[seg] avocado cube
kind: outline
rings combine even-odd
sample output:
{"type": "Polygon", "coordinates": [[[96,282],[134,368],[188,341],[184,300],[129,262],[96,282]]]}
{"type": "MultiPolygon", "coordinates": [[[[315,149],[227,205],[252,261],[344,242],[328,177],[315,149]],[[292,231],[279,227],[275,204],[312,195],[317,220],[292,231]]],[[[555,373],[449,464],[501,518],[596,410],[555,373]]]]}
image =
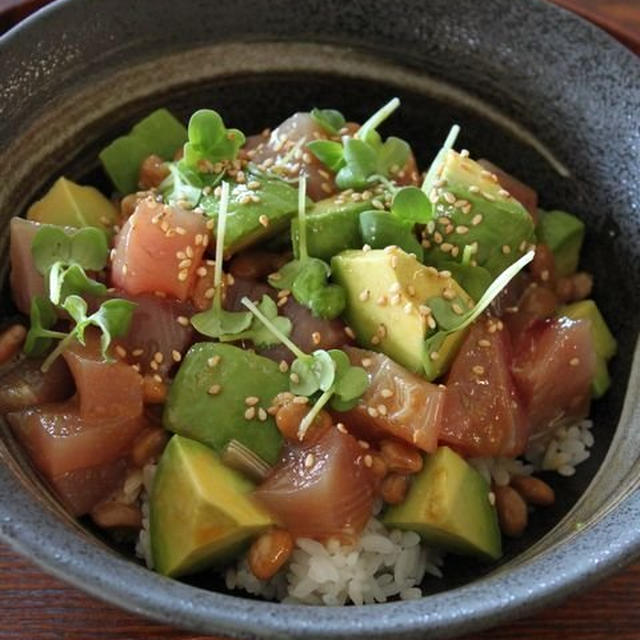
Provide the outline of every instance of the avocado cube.
{"type": "MultiPolygon", "coordinates": [[[[382,250],[351,250],[340,253],[331,260],[333,279],[345,289],[347,301],[344,317],[355,333],[359,345],[364,348],[377,350],[382,352],[415,373],[426,374],[423,361],[424,342],[429,330],[428,315],[423,307],[428,299],[441,295],[446,290],[451,290],[468,309],[474,302],[450,275],[439,273],[436,269],[422,265],[413,257],[395,246],[382,250]]],[[[465,334],[464,330],[448,335],[439,353],[439,358],[429,366],[428,379],[434,379],[446,372],[465,334]]]]}
{"type": "Polygon", "coordinates": [[[95,188],[88,186],[82,186],[64,177],[60,177],[54,184],[43,198],[31,205],[27,212],[27,219],[40,223],[74,227],[81,227],[92,226],[111,232],[113,226],[117,221],[119,214],[114,204],[95,188]]]}
{"type": "Polygon", "coordinates": [[[230,440],[234,439],[245,445],[269,464],[276,463],[283,439],[272,416],[266,414],[264,421],[259,419],[259,409],[267,410],[278,393],[288,390],[289,384],[288,377],[280,371],[276,362],[246,350],[227,344],[203,342],[193,345],[185,357],[170,388],[163,416],[164,427],[170,431],[194,439],[221,453],[230,440]],[[257,398],[258,402],[254,405],[255,415],[248,419],[245,414],[249,408],[245,401],[249,397],[257,398]]]}
{"type": "Polygon", "coordinates": [[[555,262],[556,274],[561,277],[573,274],[577,269],[585,231],[585,224],[575,216],[563,211],[557,210],[545,212],[541,209],[536,234],[538,241],[549,246],[554,256],[555,262]]]}
{"type": "MultiPolygon", "coordinates": [[[[362,200],[355,201],[342,194],[316,202],[307,213],[306,220],[308,254],[313,257],[319,258],[328,262],[335,255],[343,250],[360,248],[363,243],[360,231],[359,214],[371,207],[370,201],[362,200]]],[[[299,221],[296,217],[291,223],[291,236],[295,257],[299,259],[299,221]]]]}
{"type": "Polygon", "coordinates": [[[440,447],[435,453],[426,456],[423,468],[414,478],[413,483],[404,502],[389,508],[384,515],[383,521],[387,527],[415,531],[429,544],[458,554],[474,556],[487,560],[497,560],[501,555],[501,536],[495,507],[491,503],[489,497],[490,488],[484,478],[460,456],[447,447],[440,447]]]}
{"type": "Polygon", "coordinates": [[[150,538],[154,568],[163,575],[176,577],[195,572],[230,560],[241,551],[249,540],[274,524],[273,519],[250,498],[254,485],[239,473],[225,466],[215,452],[198,442],[179,436],[173,436],[162,454],[155,476],[150,498],[150,538]]]}
{"type": "Polygon", "coordinates": [[[493,174],[471,159],[449,149],[439,172],[437,185],[429,195],[434,209],[434,223],[426,227],[424,234],[426,242],[425,263],[441,267],[441,261],[455,259],[462,255],[465,246],[470,245],[474,247],[473,263],[485,268],[494,279],[527,251],[534,238],[534,224],[531,216],[523,206],[502,188],[493,174]]]}
{"type": "MultiPolygon", "coordinates": [[[[298,206],[298,188],[280,179],[248,173],[244,183],[230,183],[230,193],[224,242],[225,256],[229,256],[240,250],[272,236],[286,228],[292,218],[296,215],[298,206]],[[249,190],[247,184],[254,182],[261,186],[249,190]]],[[[214,194],[203,196],[199,205],[216,223],[221,199],[214,194]]]]}
{"type": "Polygon", "coordinates": [[[151,154],[155,154],[166,160],[172,159],[175,153],[187,140],[187,128],[166,109],[158,109],[133,126],[129,134],[117,138],[100,152],[99,157],[104,168],[117,190],[123,195],[135,192],[138,188],[139,172],[143,161],[151,154]]]}
{"type": "Polygon", "coordinates": [[[561,307],[557,313],[561,316],[565,316],[575,320],[586,319],[590,322],[594,347],[596,354],[596,369],[592,385],[592,393],[595,398],[601,397],[607,390],[611,383],[608,371],[607,361],[615,355],[617,348],[617,343],[598,308],[593,300],[584,300],[561,307]]]}

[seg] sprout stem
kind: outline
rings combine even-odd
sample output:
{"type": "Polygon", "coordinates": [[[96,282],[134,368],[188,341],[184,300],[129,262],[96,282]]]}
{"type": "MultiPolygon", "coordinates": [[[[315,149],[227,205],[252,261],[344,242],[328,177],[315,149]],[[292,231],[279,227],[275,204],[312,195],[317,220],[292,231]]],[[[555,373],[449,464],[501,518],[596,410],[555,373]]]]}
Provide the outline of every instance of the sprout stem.
{"type": "Polygon", "coordinates": [[[302,174],[299,179],[298,200],[299,239],[299,253],[301,261],[306,261],[308,258],[307,235],[306,220],[306,175],[302,174]]]}
{"type": "Polygon", "coordinates": [[[307,415],[301,421],[298,428],[298,438],[301,442],[310,426],[325,405],[326,405],[333,395],[335,390],[333,385],[328,390],[323,393],[318,399],[307,415]]]}
{"type": "Polygon", "coordinates": [[[214,285],[217,299],[220,295],[222,275],[224,244],[229,198],[229,183],[224,181],[221,184],[221,192],[216,234],[216,251],[215,258],[214,285]]]}
{"type": "Polygon", "coordinates": [[[400,105],[400,100],[396,97],[395,97],[382,107],[369,118],[360,128],[356,133],[355,137],[365,142],[370,131],[374,130],[396,110],[400,105]]]}
{"type": "Polygon", "coordinates": [[[251,311],[269,330],[280,341],[298,358],[304,359],[312,357],[302,351],[288,338],[267,318],[262,313],[252,301],[245,296],[241,299],[241,303],[251,311]]]}
{"type": "Polygon", "coordinates": [[[454,123],[442,147],[431,164],[422,184],[422,190],[428,196],[431,191],[436,180],[437,173],[444,161],[445,155],[454,145],[460,131],[460,126],[454,123]]]}

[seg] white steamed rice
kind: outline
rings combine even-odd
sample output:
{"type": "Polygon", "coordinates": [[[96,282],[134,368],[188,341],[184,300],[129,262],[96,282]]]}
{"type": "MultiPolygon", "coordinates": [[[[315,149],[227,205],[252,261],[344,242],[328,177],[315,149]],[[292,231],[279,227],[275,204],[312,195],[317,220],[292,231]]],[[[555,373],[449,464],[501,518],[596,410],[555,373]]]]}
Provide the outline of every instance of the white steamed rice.
{"type": "Polygon", "coordinates": [[[245,557],[236,566],[228,569],[225,578],[228,589],[243,589],[255,595],[290,603],[339,606],[351,602],[358,605],[384,602],[390,598],[398,597],[404,601],[422,597],[421,582],[426,574],[441,577],[442,553],[424,546],[415,532],[394,530],[388,531],[378,519],[372,518],[354,546],[341,546],[336,539],[325,545],[310,539],[298,539],[286,572],[282,572],[270,581],[259,581],[250,571],[245,557]]]}

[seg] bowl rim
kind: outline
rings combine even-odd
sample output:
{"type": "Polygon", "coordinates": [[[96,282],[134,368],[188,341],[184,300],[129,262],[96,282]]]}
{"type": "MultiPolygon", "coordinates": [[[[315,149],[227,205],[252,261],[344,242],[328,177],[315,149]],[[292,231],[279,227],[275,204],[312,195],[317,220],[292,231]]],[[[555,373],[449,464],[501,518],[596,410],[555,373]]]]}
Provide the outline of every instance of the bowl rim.
{"type": "MultiPolygon", "coordinates": [[[[110,550],[103,549],[85,539],[73,539],[73,545],[59,542],[51,544],[50,539],[62,541],[76,535],[51,513],[41,515],[32,498],[23,492],[16,492],[12,501],[0,500],[0,539],[52,574],[100,599],[132,612],[196,631],[224,633],[236,637],[290,637],[293,629],[297,638],[378,637],[406,638],[429,632],[438,637],[479,630],[556,602],[579,587],[584,588],[619,569],[640,555],[640,530],[628,524],[640,521],[640,491],[637,487],[599,519],[552,548],[505,573],[493,574],[469,584],[415,601],[396,602],[360,607],[318,607],[272,603],[198,589],[151,572],[110,550]],[[532,588],[531,575],[540,579],[532,588]],[[610,540],[610,547],[603,546],[602,540],[610,540]],[[150,587],[141,591],[140,584],[150,587]],[[175,601],[180,603],[176,614],[175,601]]],[[[618,49],[617,55],[635,56],[606,33],[563,9],[538,0],[539,10],[549,12],[550,18],[561,12],[570,16],[597,46],[618,49]]],[[[0,38],[0,48],[19,38],[25,37],[45,19],[78,0],[57,0],[27,18],[0,38]]],[[[622,417],[640,425],[640,407],[636,401],[640,390],[640,342],[637,346],[622,417]]],[[[7,466],[0,466],[0,483],[16,483],[7,466]]]]}

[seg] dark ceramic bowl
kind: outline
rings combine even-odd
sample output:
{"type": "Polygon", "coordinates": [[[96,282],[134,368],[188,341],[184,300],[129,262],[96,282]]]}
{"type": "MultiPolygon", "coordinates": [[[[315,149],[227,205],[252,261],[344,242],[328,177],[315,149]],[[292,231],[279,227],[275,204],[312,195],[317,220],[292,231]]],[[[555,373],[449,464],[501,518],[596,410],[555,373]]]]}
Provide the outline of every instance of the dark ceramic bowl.
{"type": "MultiPolygon", "coordinates": [[[[618,339],[621,351],[612,364],[613,388],[593,409],[597,443],[591,458],[571,479],[554,480],[560,500],[553,508],[537,512],[524,539],[507,544],[505,561],[494,567],[452,560],[446,566],[447,579],[424,582],[429,596],[418,601],[336,609],[271,604],[229,594],[205,575],[186,585],[152,573],[112,549],[81,523],[71,522],[29,470],[5,428],[0,441],[0,534],[4,540],[52,573],[93,594],[132,611],[199,632],[217,632],[239,637],[372,638],[444,637],[485,627],[542,607],[618,569],[640,553],[640,358],[634,356],[638,329],[640,278],[640,62],[604,33],[558,8],[533,0],[382,2],[255,0],[249,2],[189,0],[65,0],[40,12],[0,40],[0,206],[6,257],[7,219],[19,213],[61,173],[101,182],[95,151],[155,106],[166,105],[185,118],[196,106],[214,106],[235,126],[250,132],[278,122],[291,112],[316,105],[338,108],[359,121],[392,95],[399,95],[404,105],[389,127],[412,142],[424,167],[453,121],[463,125],[461,145],[490,158],[539,188],[542,204],[576,212],[589,224],[583,266],[596,274],[596,297],[618,339]]],[[[2,299],[4,315],[14,313],[6,291],[2,299]]]]}

